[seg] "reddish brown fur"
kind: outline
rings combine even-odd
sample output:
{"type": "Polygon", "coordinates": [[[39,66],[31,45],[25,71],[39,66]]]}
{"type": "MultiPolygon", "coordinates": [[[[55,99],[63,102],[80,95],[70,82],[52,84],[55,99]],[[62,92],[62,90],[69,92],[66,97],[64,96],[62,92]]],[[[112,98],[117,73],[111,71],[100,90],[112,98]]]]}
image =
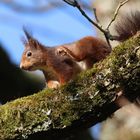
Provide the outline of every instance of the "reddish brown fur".
{"type": "Polygon", "coordinates": [[[107,43],[102,40],[98,38],[90,37],[92,36],[88,36],[86,37],[85,37],[79,40],[74,43],[69,44],[61,45],[59,49],[58,47],[58,53],[61,55],[68,55],[73,59],[76,61],[81,61],[85,60],[88,67],[89,68],[91,68],[95,62],[99,61],[105,58],[111,51],[110,47],[107,44],[107,43]]]}
{"type": "MultiPolygon", "coordinates": [[[[99,61],[105,58],[111,51],[110,47],[107,44],[107,43],[100,39],[88,36],[81,39],[73,43],[57,46],[53,48],[45,47],[42,45],[36,40],[24,29],[24,31],[28,40],[25,46],[25,50],[23,54],[20,67],[23,69],[28,70],[35,70],[39,69],[39,70],[43,71],[47,84],[49,88],[57,88],[57,87],[66,83],[72,79],[79,73],[84,70],[91,68],[94,63],[99,61]],[[32,57],[27,58],[27,54],[28,50],[32,52],[32,57]]],[[[140,12],[136,11],[129,16],[125,16],[121,22],[117,23],[116,30],[118,34],[118,39],[119,41],[123,41],[136,34],[140,29],[140,12]]]]}
{"type": "Polygon", "coordinates": [[[72,79],[79,73],[84,70],[91,68],[94,63],[106,57],[111,51],[107,44],[103,41],[99,39],[92,37],[85,37],[80,40],[70,44],[62,45],[54,47],[45,47],[36,40],[33,38],[28,38],[28,42],[26,43],[24,52],[22,56],[22,58],[20,66],[22,69],[29,70],[37,70],[37,69],[41,70],[44,74],[47,84],[49,88],[55,88],[66,83],[72,79]],[[82,61],[85,66],[86,64],[86,68],[84,69],[77,63],[82,61]],[[27,54],[29,51],[33,53],[31,57],[27,57],[27,54]]]}

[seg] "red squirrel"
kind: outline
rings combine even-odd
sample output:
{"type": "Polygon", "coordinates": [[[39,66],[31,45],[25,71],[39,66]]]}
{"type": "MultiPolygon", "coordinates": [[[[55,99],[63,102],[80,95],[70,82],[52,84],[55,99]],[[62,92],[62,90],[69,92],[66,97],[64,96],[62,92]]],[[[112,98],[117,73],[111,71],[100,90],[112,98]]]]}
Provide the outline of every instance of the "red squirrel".
{"type": "MultiPolygon", "coordinates": [[[[24,30],[27,40],[25,43],[25,49],[23,53],[20,65],[20,68],[31,71],[34,70],[41,70],[44,74],[48,88],[56,88],[66,83],[72,79],[79,73],[92,67],[94,63],[99,61],[103,59],[108,55],[110,54],[111,50],[111,49],[107,43],[101,39],[89,36],[83,38],[79,40],[72,43],[66,44],[61,45],[53,47],[47,47],[43,45],[37,40],[30,35],[26,30],[24,30]]],[[[134,35],[139,31],[140,31],[140,12],[138,11],[137,11],[133,13],[122,18],[123,20],[119,23],[117,23],[116,27],[117,35],[118,33],[117,40],[120,41],[124,41],[134,35]]]]}
{"type": "Polygon", "coordinates": [[[111,51],[111,50],[107,43],[100,39],[91,36],[85,37],[73,43],[61,45],[53,47],[47,47],[43,45],[37,40],[30,35],[27,31],[28,30],[24,30],[27,39],[25,43],[25,49],[23,53],[20,65],[20,68],[26,70],[32,71],[33,70],[41,70],[44,74],[48,88],[56,88],[66,83],[72,79],[79,73],[92,67],[94,63],[99,61],[105,58],[111,51]],[[71,55],[67,54],[64,53],[62,49],[64,46],[71,55]]]}

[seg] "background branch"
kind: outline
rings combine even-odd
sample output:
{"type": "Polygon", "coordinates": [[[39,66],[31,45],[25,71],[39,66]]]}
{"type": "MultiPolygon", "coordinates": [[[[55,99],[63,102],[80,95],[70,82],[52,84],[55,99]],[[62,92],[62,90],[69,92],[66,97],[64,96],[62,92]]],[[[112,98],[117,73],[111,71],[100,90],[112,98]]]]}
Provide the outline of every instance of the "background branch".
{"type": "Polygon", "coordinates": [[[72,6],[77,8],[84,17],[91,23],[96,27],[102,32],[105,33],[105,30],[101,27],[103,26],[101,26],[97,23],[92,20],[85,12],[81,7],[79,3],[75,0],[70,1],[68,0],[63,0],[63,1],[72,6]]]}
{"type": "MultiPolygon", "coordinates": [[[[106,40],[110,47],[111,48],[112,48],[110,44],[110,41],[108,40],[117,40],[117,37],[112,35],[111,34],[109,30],[109,28],[114,20],[116,19],[116,17],[118,14],[120,8],[130,0],[126,0],[124,1],[119,3],[119,5],[116,10],[114,14],[114,16],[110,23],[109,24],[105,30],[100,24],[99,24],[97,16],[96,18],[96,13],[95,16],[95,17],[97,21],[97,23],[90,18],[81,7],[77,0],[63,0],[63,1],[72,6],[77,8],[84,17],[97,28],[104,34],[106,40]]],[[[95,11],[93,12],[95,13],[95,11]]]]}

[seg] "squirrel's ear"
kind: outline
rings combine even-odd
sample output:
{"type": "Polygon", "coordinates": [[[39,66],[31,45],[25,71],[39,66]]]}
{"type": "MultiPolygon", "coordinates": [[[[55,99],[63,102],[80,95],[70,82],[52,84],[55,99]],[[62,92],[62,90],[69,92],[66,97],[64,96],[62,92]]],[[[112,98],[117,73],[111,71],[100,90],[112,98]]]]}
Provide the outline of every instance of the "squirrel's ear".
{"type": "Polygon", "coordinates": [[[37,40],[35,40],[35,45],[36,49],[44,49],[44,46],[37,40]]]}
{"type": "Polygon", "coordinates": [[[34,38],[33,37],[31,34],[31,32],[30,32],[24,27],[23,26],[23,30],[26,36],[27,40],[25,39],[26,38],[22,39],[23,44],[24,43],[26,48],[27,47],[28,47],[36,49],[40,49],[41,47],[39,42],[34,38]],[[27,41],[29,45],[26,45],[27,43],[27,41]]]}
{"type": "Polygon", "coordinates": [[[27,30],[24,26],[23,29],[23,30],[28,40],[32,39],[33,38],[30,32],[28,31],[27,30]]]}
{"type": "Polygon", "coordinates": [[[35,49],[41,49],[42,48],[40,43],[36,40],[34,39],[30,39],[29,42],[29,46],[28,47],[35,49]]]}

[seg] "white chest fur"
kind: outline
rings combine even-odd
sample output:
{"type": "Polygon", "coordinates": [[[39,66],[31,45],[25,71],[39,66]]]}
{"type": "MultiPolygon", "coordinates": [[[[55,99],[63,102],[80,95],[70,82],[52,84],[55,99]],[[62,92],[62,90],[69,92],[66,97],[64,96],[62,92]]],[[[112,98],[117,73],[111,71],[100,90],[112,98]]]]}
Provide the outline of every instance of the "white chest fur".
{"type": "Polygon", "coordinates": [[[79,66],[81,70],[87,70],[87,65],[85,61],[79,61],[81,62],[76,62],[78,66],[79,66]]]}

